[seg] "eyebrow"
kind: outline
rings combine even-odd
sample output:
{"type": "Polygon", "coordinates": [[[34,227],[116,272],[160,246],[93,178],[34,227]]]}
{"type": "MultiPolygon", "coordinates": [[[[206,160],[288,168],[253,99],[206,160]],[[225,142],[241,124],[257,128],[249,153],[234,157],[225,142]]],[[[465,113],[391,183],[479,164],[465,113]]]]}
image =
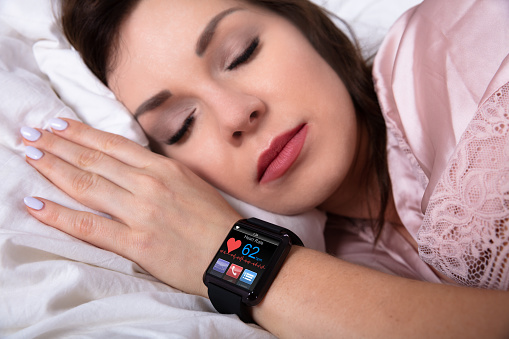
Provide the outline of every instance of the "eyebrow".
{"type": "Polygon", "coordinates": [[[211,41],[215,33],[217,27],[221,20],[227,16],[235,12],[244,9],[239,7],[234,7],[223,11],[214,16],[205,28],[199,38],[196,47],[196,54],[201,57],[205,52],[211,41]]]}
{"type": "Polygon", "coordinates": [[[172,96],[171,92],[167,90],[163,90],[158,93],[145,101],[137,108],[133,116],[137,119],[143,114],[149,111],[153,110],[161,105],[172,96]]]}

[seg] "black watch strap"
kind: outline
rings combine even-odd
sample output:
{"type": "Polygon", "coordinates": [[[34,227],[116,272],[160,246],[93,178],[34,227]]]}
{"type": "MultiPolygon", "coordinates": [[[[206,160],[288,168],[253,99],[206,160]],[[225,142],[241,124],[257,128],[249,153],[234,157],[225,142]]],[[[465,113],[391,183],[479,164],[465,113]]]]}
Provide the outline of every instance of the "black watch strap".
{"type": "Polygon", "coordinates": [[[219,312],[225,314],[237,314],[241,320],[247,323],[255,323],[251,316],[251,313],[246,304],[242,302],[242,297],[239,295],[218,286],[213,283],[209,283],[208,288],[208,294],[211,301],[215,309],[219,312]]]}
{"type": "MultiPolygon", "coordinates": [[[[242,296],[213,283],[214,282],[208,282],[208,295],[214,307],[218,312],[226,314],[237,314],[242,321],[254,323],[249,306],[242,301],[242,296]]],[[[296,245],[303,246],[302,242],[298,236],[290,230],[256,218],[243,219],[244,223],[255,225],[276,234],[285,234],[289,236],[291,245],[296,245]]]]}

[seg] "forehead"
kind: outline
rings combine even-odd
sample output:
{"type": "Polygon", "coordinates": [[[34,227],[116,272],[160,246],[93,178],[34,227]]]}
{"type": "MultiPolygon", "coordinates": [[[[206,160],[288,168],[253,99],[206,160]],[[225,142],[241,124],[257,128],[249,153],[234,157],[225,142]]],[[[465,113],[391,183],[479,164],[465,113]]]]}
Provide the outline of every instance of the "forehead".
{"type": "Polygon", "coordinates": [[[230,0],[141,0],[133,11],[126,19],[120,27],[118,48],[115,53],[111,71],[108,75],[110,87],[116,92],[118,90],[117,83],[125,73],[126,69],[146,68],[158,64],[152,61],[164,59],[173,60],[194,53],[199,36],[213,17],[225,10],[241,6],[244,8],[249,7],[240,1],[230,0]]]}
{"type": "Polygon", "coordinates": [[[217,12],[233,6],[238,6],[240,1],[228,0],[141,0],[126,22],[130,25],[139,26],[156,26],[167,22],[169,18],[178,22],[183,21],[188,26],[199,25],[201,20],[203,20],[217,12]]]}
{"type": "Polygon", "coordinates": [[[189,42],[185,45],[192,45],[193,40],[189,39],[196,38],[214,16],[227,9],[239,6],[240,1],[226,0],[142,0],[122,25],[120,31],[121,42],[128,44],[120,47],[131,48],[150,46],[157,49],[157,45],[153,42],[170,41],[176,44],[179,40],[189,42]]]}

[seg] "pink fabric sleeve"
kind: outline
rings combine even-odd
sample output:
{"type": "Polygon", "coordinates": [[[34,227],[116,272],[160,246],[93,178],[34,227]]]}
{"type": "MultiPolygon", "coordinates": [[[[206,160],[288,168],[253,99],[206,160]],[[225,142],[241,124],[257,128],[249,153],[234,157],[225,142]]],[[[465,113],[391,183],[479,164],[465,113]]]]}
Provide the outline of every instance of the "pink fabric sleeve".
{"type": "Polygon", "coordinates": [[[506,94],[501,88],[509,79],[509,2],[505,0],[476,1],[472,0],[425,0],[422,4],[409,11],[394,25],[375,59],[374,74],[376,88],[388,128],[388,150],[389,166],[397,210],[405,226],[419,244],[421,258],[459,283],[467,285],[508,289],[509,275],[495,267],[508,258],[507,248],[501,252],[500,245],[508,241],[508,227],[504,221],[505,234],[500,234],[500,216],[509,217],[509,199],[504,181],[508,179],[509,165],[506,136],[499,135],[508,126],[504,109],[509,103],[505,98],[506,94]],[[475,181],[487,181],[484,175],[493,170],[499,177],[491,190],[497,190],[499,205],[488,213],[480,205],[492,203],[493,194],[477,194],[475,204],[465,194],[465,189],[475,181]],[[488,162],[468,157],[472,155],[471,148],[477,142],[495,137],[500,139],[493,144],[485,143],[496,147],[498,153],[483,153],[479,158],[496,156],[499,165],[496,169],[488,162]],[[444,194],[444,183],[449,185],[448,174],[471,168],[473,161],[478,161],[475,168],[480,174],[474,179],[458,175],[455,184],[447,186],[447,198],[444,194]],[[485,243],[496,242],[492,235],[498,232],[498,245],[483,247],[485,243]],[[498,270],[495,278],[485,279],[477,276],[493,274],[489,270],[498,270]],[[495,108],[500,114],[496,119],[492,116],[486,117],[495,108]],[[483,252],[490,251],[494,253],[488,260],[483,252]],[[465,168],[456,168],[460,157],[465,168]],[[462,238],[450,236],[459,233],[466,233],[462,238]],[[454,248],[460,241],[467,245],[454,248]],[[468,218],[472,221],[467,224],[463,218],[468,218]],[[494,280],[505,280],[502,285],[494,280]],[[459,218],[459,211],[466,214],[459,218]],[[485,219],[477,219],[482,214],[485,219]],[[481,134],[480,121],[483,125],[481,134]]]}
{"type": "Polygon", "coordinates": [[[509,81],[485,101],[469,124],[430,197],[423,223],[418,232],[419,255],[423,260],[462,285],[505,290],[509,289],[509,113],[509,81]]]}

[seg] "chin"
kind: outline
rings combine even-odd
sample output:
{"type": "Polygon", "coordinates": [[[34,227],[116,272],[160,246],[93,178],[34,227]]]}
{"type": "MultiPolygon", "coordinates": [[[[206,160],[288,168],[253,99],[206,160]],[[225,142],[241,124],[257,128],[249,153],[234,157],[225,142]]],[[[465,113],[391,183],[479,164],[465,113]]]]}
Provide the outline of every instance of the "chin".
{"type": "Polygon", "coordinates": [[[314,209],[321,205],[326,199],[326,197],[321,197],[315,196],[314,198],[312,194],[310,195],[306,195],[306,199],[290,199],[283,196],[278,197],[279,201],[265,201],[261,204],[258,204],[258,207],[273,213],[284,215],[296,215],[304,213],[314,209]]]}

